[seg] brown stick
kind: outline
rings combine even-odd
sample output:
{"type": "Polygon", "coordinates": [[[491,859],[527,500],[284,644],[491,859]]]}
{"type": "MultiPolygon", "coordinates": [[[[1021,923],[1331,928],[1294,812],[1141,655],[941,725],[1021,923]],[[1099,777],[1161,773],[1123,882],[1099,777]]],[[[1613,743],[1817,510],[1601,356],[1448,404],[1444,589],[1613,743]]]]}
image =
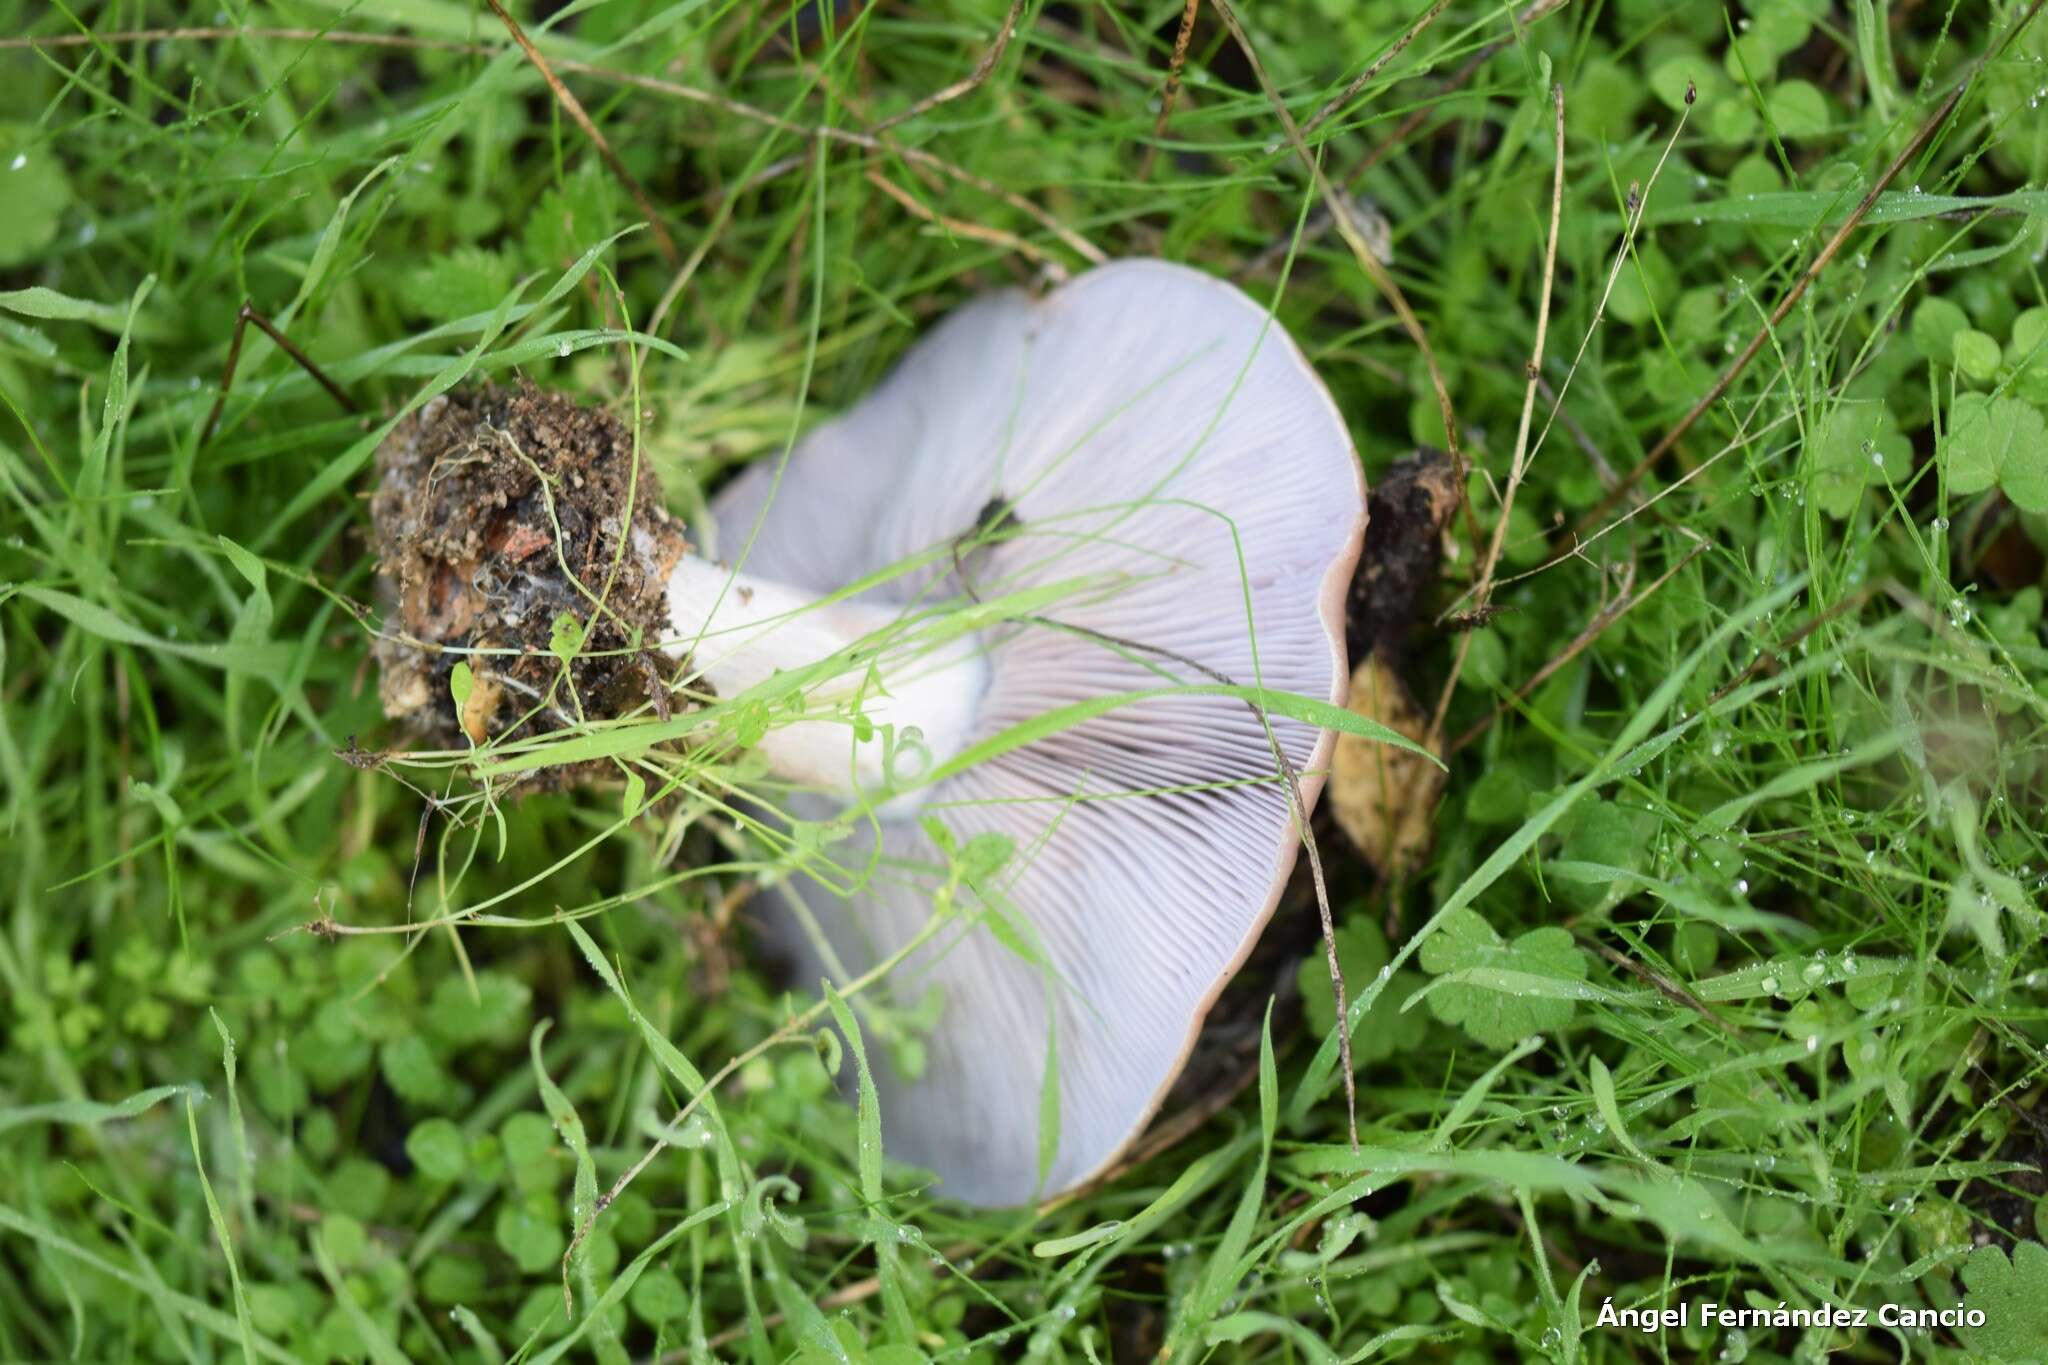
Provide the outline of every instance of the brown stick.
{"type": "Polygon", "coordinates": [[[215,433],[238,366],[247,326],[253,323],[271,339],[334,398],[339,405],[352,414],[361,410],[348,394],[267,317],[245,300],[238,312],[220,385],[200,438],[199,445],[204,447],[215,433]]]}
{"type": "Polygon", "coordinates": [[[1358,265],[1385,298],[1425,361],[1445,425],[1447,451],[1462,469],[1464,462],[1458,439],[1458,426],[1448,387],[1428,337],[1397,283],[1365,242],[1345,199],[1329,180],[1312,150],[1307,146],[1283,98],[1227,0],[1211,1],[1251,66],[1290,143],[1309,174],[1358,265]]]}
{"type": "Polygon", "coordinates": [[[870,131],[878,134],[971,92],[985,82],[1004,54],[1013,36],[1026,0],[1013,1],[994,42],[969,75],[916,102],[908,108],[873,125],[870,131]]]}
{"type": "Polygon", "coordinates": [[[2036,16],[2048,0],[2035,0],[1988,52],[1984,54],[1906,143],[1776,306],[1745,347],[1679,421],[1600,501],[1574,524],[1569,534],[1575,536],[1599,517],[1667,455],[1740,376],[1803,295],[1829,265],[1893,181],[1943,127],[1986,67],[2000,56],[2036,16]]]}
{"type": "Polygon", "coordinates": [[[1201,0],[1186,0],[1171,56],[1151,141],[1144,149],[1137,172],[1137,179],[1143,181],[1148,179],[1165,133],[1181,86],[1183,72],[1201,0]]]}
{"type": "MultiPolygon", "coordinates": [[[[1529,26],[1562,6],[1567,0],[1535,0],[1517,16],[1509,36],[1497,39],[1480,48],[1452,75],[1436,88],[1437,101],[1463,87],[1479,69],[1518,37],[1529,26]]],[[[1348,174],[1344,187],[1347,192],[1353,190],[1374,167],[1406,143],[1436,109],[1435,100],[1418,106],[1348,174]]],[[[1294,241],[1290,236],[1268,246],[1233,274],[1232,278],[1239,281],[1267,270],[1286,255],[1294,241]]],[[[1301,229],[1300,246],[1320,239],[1333,223],[1329,213],[1320,213],[1301,229]]]]}
{"type": "MultiPolygon", "coordinates": [[[[1625,615],[1653,595],[1710,546],[1702,540],[1638,594],[1633,593],[1633,573],[1624,585],[1620,596],[1606,606],[1557,654],[1547,661],[1512,694],[1517,701],[1525,699],[1557,671],[1586,649],[1625,615]]],[[[1507,704],[1503,703],[1460,735],[1448,746],[1447,754],[1455,754],[1474,741],[1506,712],[1507,704]]]]}
{"type": "Polygon", "coordinates": [[[1388,50],[1350,82],[1338,96],[1328,102],[1300,128],[1300,134],[1305,140],[1359,94],[1397,56],[1436,19],[1449,4],[1451,0],[1436,0],[1401,35],[1388,50]]]}
{"type": "MultiPolygon", "coordinates": [[[[1551,91],[1554,110],[1554,170],[1549,223],[1534,340],[1526,371],[1525,393],[1508,479],[1492,535],[1480,564],[1474,594],[1476,611],[1483,616],[1490,604],[1493,576],[1504,547],[1514,500],[1529,466],[1532,423],[1546,345],[1560,230],[1566,130],[1564,92],[1561,84],[1554,84],[1551,91]]],[[[1454,659],[1426,733],[1433,740],[1439,740],[1453,693],[1475,636],[1471,631],[1461,635],[1454,659]]]]}
{"type": "Polygon", "coordinates": [[[662,253],[672,267],[681,267],[681,252],[647,193],[614,152],[607,140],[576,97],[566,86],[543,55],[499,0],[485,0],[549,87],[557,102],[588,137],[609,169],[630,194],[653,230],[662,253]]]}
{"type": "Polygon", "coordinates": [[[875,169],[870,168],[865,175],[868,180],[914,216],[959,236],[1000,246],[1013,250],[1042,265],[1052,260],[1046,253],[1029,242],[1003,230],[940,215],[875,169]]]}

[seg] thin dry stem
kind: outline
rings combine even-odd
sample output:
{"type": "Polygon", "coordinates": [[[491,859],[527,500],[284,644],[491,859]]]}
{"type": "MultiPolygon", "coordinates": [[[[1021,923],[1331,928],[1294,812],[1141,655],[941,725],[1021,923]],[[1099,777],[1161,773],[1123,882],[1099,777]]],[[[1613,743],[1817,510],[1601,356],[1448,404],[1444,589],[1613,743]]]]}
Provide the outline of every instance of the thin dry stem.
{"type": "Polygon", "coordinates": [[[1057,264],[1049,255],[1029,242],[1003,230],[938,214],[877,170],[870,168],[865,175],[868,180],[911,214],[954,235],[984,242],[1017,252],[1040,264],[1057,264]]]}
{"type": "Polygon", "coordinates": [[[619,158],[580,102],[561,80],[550,64],[499,0],[486,0],[486,5],[494,12],[548,86],[560,106],[583,131],[613,174],[627,190],[647,221],[664,256],[672,266],[681,266],[682,255],[648,194],[619,158]]]}
{"type": "Polygon", "coordinates": [[[1329,181],[1313,151],[1309,148],[1277,88],[1228,0],[1211,1],[1245,56],[1296,153],[1300,159],[1358,265],[1384,296],[1425,361],[1440,406],[1449,454],[1462,467],[1463,457],[1459,447],[1457,420],[1446,382],[1428,337],[1398,285],[1366,243],[1341,192],[1329,181]]]}
{"type": "MultiPolygon", "coordinates": [[[[1554,84],[1551,92],[1554,111],[1554,172],[1547,239],[1533,345],[1526,369],[1527,381],[1507,483],[1491,537],[1480,563],[1474,592],[1476,610],[1483,613],[1490,604],[1493,576],[1503,551],[1515,497],[1525,479],[1531,458],[1530,435],[1545,351],[1553,291],[1560,226],[1565,160],[1565,102],[1562,84],[1554,84]]],[[[1445,718],[1474,637],[1473,631],[1461,634],[1457,651],[1431,719],[1428,734],[1433,740],[1441,737],[1445,718]]]]}
{"type": "Polygon", "coordinates": [[[969,75],[916,102],[908,108],[873,125],[870,131],[879,134],[971,92],[986,81],[1002,58],[1013,36],[1027,0],[1013,0],[996,38],[969,75]]]}
{"type": "MultiPolygon", "coordinates": [[[[1648,196],[1662,172],[1683,129],[1697,93],[1690,85],[1685,96],[1685,105],[1646,184],[1632,181],[1628,189],[1624,209],[1624,229],[1592,318],[1553,401],[1543,429],[1536,439],[1538,449],[1545,443],[1595,333],[1603,321],[1608,302],[1639,231],[1648,196]]],[[[1559,553],[1534,570],[1494,585],[1505,586],[1548,568],[1566,558],[1583,554],[1585,546],[1576,544],[1570,550],[1559,553]]],[[[1440,718],[1446,710],[1451,689],[1447,685],[1436,710],[1440,718]]],[[[1470,590],[1444,609],[1446,618],[1459,609],[1470,590]]],[[[1637,504],[1630,516],[1647,510],[1657,499],[1637,504]]],[[[1540,382],[1540,368],[1531,383],[1540,382]]]]}
{"type": "Polygon", "coordinates": [[[1186,0],[1170,59],[1152,138],[1142,153],[1136,179],[1142,182],[1149,178],[1181,87],[1182,77],[1201,0],[1186,0]]]}
{"type": "MultiPolygon", "coordinates": [[[[1646,601],[1710,546],[1706,541],[1700,541],[1639,594],[1633,592],[1634,565],[1630,564],[1618,597],[1603,607],[1573,639],[1514,691],[1512,702],[1523,701],[1560,669],[1590,646],[1625,615],[1646,601]]],[[[1502,703],[1450,743],[1447,754],[1455,754],[1477,739],[1505,713],[1511,703],[1502,703]]]]}
{"type": "Polygon", "coordinates": [[[1328,102],[1300,127],[1300,136],[1306,140],[1354,99],[1449,6],[1450,0],[1435,0],[1384,53],[1352,80],[1338,96],[1328,102]]]}

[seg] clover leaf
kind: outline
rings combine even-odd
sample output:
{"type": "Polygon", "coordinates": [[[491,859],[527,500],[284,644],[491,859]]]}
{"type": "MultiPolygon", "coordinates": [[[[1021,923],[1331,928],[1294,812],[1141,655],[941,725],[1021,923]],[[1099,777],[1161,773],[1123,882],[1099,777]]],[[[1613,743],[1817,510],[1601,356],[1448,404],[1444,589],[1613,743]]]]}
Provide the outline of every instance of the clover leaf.
{"type": "Polygon", "coordinates": [[[2003,1248],[1988,1245],[1972,1252],[1961,1271],[1965,1308],[1983,1311],[1984,1326],[1960,1329],[1965,1343],[1974,1352],[1988,1359],[2011,1361],[2040,1361],[2048,1358],[2048,1248],[2032,1241],[2017,1243],[2009,1260],[2003,1248]]]}
{"type": "Polygon", "coordinates": [[[0,202],[8,207],[0,215],[0,267],[26,262],[55,238],[62,214],[71,201],[71,188],[62,166],[47,144],[36,142],[31,129],[0,125],[0,202]]]}
{"type": "Polygon", "coordinates": [[[1934,296],[1923,299],[1914,311],[1909,330],[1914,345],[1926,359],[1942,363],[1951,362],[1954,351],[1954,337],[1969,327],[1969,318],[1960,306],[1945,297],[1934,296]]]}
{"type": "MultiPolygon", "coordinates": [[[[1424,984],[1418,973],[1395,972],[1353,1030],[1353,1064],[1380,1060],[1422,1045],[1427,1025],[1418,1011],[1403,1012],[1400,1004],[1424,984]]],[[[1347,1002],[1358,1000],[1390,958],[1387,942],[1378,926],[1366,918],[1355,916],[1336,930],[1338,961],[1347,986],[1347,1002]]],[[[1318,952],[1304,960],[1298,971],[1297,983],[1308,1025],[1315,1034],[1327,1036],[1336,1026],[1336,1009],[1326,954],[1318,952]]]]}
{"type": "Polygon", "coordinates": [[[1428,998],[1432,1011],[1441,1021],[1461,1026],[1476,1042],[1502,1049],[1534,1033],[1561,1028],[1570,1021],[1576,1008],[1569,984],[1584,980],[1588,968],[1569,931],[1556,927],[1538,928],[1507,943],[1476,911],[1460,910],[1447,917],[1419,952],[1422,969],[1439,977],[1456,976],[1433,987],[1428,998]],[[1559,983],[1555,991],[1545,990],[1545,982],[1559,983]]]}
{"type": "Polygon", "coordinates": [[[1808,434],[1810,492],[1821,509],[1833,517],[1845,518],[1853,512],[1867,482],[1889,460],[1903,475],[1911,449],[1888,410],[1880,404],[1844,404],[1836,405],[1816,419],[1808,434]]]}
{"type": "Polygon", "coordinates": [[[1971,495],[1998,485],[2023,512],[2048,512],[2048,422],[2032,405],[2009,397],[1966,394],[1957,397],[1938,448],[1952,494],[1971,495]]]}

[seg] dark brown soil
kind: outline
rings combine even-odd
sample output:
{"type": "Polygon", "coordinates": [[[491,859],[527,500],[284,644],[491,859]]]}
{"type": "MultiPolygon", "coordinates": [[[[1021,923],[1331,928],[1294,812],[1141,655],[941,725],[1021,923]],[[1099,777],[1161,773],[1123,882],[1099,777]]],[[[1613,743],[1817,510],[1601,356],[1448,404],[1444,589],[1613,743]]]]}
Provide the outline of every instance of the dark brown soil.
{"type": "Polygon", "coordinates": [[[378,485],[371,506],[385,620],[376,647],[384,712],[432,748],[458,748],[496,738],[537,735],[588,719],[617,716],[649,702],[665,712],[668,665],[655,646],[667,631],[665,584],[686,543],[643,459],[635,485],[631,437],[615,416],[528,385],[512,391],[489,386],[437,397],[397,427],[377,452],[378,485]],[[450,679],[458,662],[467,662],[474,678],[467,704],[458,714],[450,679]],[[557,647],[575,652],[566,678],[557,647]]]}
{"type": "Polygon", "coordinates": [[[1453,460],[1445,453],[1426,446],[1392,465],[1370,490],[1365,545],[1348,600],[1348,644],[1354,666],[1374,652],[1398,667],[1417,620],[1429,611],[1439,583],[1443,534],[1463,500],[1462,480],[1453,460]]]}

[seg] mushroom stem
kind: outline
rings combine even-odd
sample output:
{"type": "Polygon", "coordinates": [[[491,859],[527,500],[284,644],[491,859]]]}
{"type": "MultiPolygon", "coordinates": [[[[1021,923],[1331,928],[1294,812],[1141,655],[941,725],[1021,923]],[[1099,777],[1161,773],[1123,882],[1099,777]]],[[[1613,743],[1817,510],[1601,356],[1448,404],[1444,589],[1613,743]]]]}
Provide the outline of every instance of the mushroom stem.
{"type": "MultiPolygon", "coordinates": [[[[987,662],[972,636],[934,648],[913,635],[892,641],[883,634],[902,620],[902,609],[845,600],[821,605],[818,595],[790,585],[741,573],[686,553],[673,569],[666,589],[672,629],[668,652],[691,656],[696,670],[725,699],[735,698],[782,672],[809,667],[881,635],[875,646],[807,690],[802,699],[807,715],[824,709],[838,714],[772,725],[756,745],[776,777],[847,798],[878,795],[911,783],[966,746],[987,684],[987,662]],[[873,732],[861,739],[856,718],[865,718],[873,732]]],[[[913,794],[891,801],[883,815],[906,815],[922,802],[913,794]]]]}

